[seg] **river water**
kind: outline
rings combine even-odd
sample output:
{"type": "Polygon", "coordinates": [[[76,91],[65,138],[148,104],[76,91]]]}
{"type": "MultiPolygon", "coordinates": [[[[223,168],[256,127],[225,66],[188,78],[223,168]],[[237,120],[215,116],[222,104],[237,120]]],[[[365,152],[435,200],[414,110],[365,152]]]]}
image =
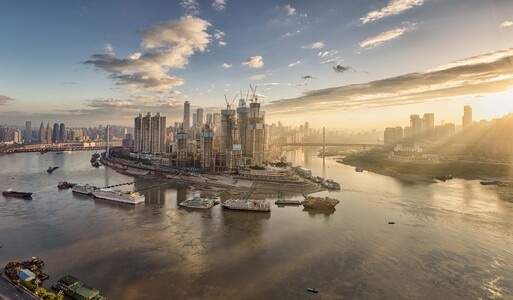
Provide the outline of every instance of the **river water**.
{"type": "MultiPolygon", "coordinates": [[[[341,200],[333,213],[310,213],[297,206],[279,207],[273,205],[271,214],[230,211],[225,211],[218,205],[207,211],[182,209],[177,204],[187,196],[187,187],[175,182],[143,190],[147,203],[134,206],[96,200],[56,188],[59,180],[104,186],[134,181],[134,177],[122,175],[107,167],[93,168],[89,162],[92,152],[29,153],[0,156],[0,189],[12,188],[34,193],[32,200],[0,197],[0,267],[11,261],[21,261],[37,255],[46,262],[46,272],[52,277],[43,285],[47,288],[61,276],[71,274],[99,290],[110,299],[305,299],[316,296],[325,299],[369,298],[377,299],[513,299],[513,203],[501,200],[496,186],[481,186],[478,181],[454,180],[434,184],[402,182],[392,178],[368,172],[356,173],[352,167],[339,164],[332,159],[323,160],[315,156],[315,151],[299,150],[286,153],[289,161],[305,166],[315,174],[341,182],[342,191],[319,193],[341,200]],[[320,294],[307,293],[306,287],[316,287],[320,294]],[[60,166],[51,175],[45,171],[49,166],[60,166]]],[[[125,189],[139,189],[163,183],[147,181],[121,187],[125,189]]]]}

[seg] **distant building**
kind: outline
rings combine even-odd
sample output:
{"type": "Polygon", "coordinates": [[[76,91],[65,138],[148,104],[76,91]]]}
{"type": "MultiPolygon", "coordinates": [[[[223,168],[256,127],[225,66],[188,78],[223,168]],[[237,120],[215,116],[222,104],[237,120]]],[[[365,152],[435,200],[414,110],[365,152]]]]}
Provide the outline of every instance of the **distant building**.
{"type": "Polygon", "coordinates": [[[47,125],[45,133],[46,131],[46,143],[52,143],[52,127],[51,129],[50,124],[48,121],[47,125]]]}
{"type": "Polygon", "coordinates": [[[464,113],[462,119],[462,134],[464,138],[467,135],[468,129],[472,124],[472,110],[471,106],[467,105],[468,106],[464,106],[464,113]]]}
{"type": "Polygon", "coordinates": [[[59,127],[59,136],[58,138],[59,142],[63,142],[67,141],[67,135],[66,128],[64,123],[61,123],[59,127]]]}
{"type": "Polygon", "coordinates": [[[39,129],[39,139],[40,143],[47,143],[46,136],[46,132],[43,122],[41,122],[39,129]]]}
{"type": "Polygon", "coordinates": [[[425,134],[426,138],[430,140],[434,140],[435,138],[435,117],[434,113],[425,113],[423,117],[424,121],[425,130],[425,134]]]}
{"type": "Polygon", "coordinates": [[[25,126],[24,142],[25,143],[31,143],[32,141],[32,130],[31,121],[26,121],[25,126]]]}
{"type": "Polygon", "coordinates": [[[184,104],[184,108],[183,125],[183,129],[186,130],[190,129],[190,103],[187,101],[185,101],[184,104]]]}

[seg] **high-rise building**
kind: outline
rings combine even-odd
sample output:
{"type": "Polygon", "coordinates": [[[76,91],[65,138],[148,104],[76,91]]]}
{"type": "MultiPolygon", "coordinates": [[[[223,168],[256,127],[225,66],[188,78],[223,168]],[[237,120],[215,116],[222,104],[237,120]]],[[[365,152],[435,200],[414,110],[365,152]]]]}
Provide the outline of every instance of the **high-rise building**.
{"type": "Polygon", "coordinates": [[[159,154],[166,153],[166,117],[157,112],[153,117],[149,111],[144,117],[140,114],[134,120],[134,152],[149,154],[159,154]]]}
{"type": "Polygon", "coordinates": [[[52,127],[51,129],[50,125],[48,121],[47,125],[45,133],[46,131],[46,143],[52,143],[52,127]]]}
{"type": "Polygon", "coordinates": [[[435,120],[434,122],[435,117],[434,113],[425,113],[423,118],[424,120],[425,130],[425,134],[428,139],[433,140],[435,139],[435,125],[434,127],[435,122],[435,120]]]}
{"type": "Polygon", "coordinates": [[[149,112],[143,117],[142,122],[142,143],[141,141],[142,148],[141,152],[144,153],[151,153],[151,117],[152,117],[150,112],[149,112]]]}
{"type": "Polygon", "coordinates": [[[139,114],[134,120],[134,152],[138,153],[142,152],[142,114],[139,114]]]}
{"type": "Polygon", "coordinates": [[[166,153],[166,117],[160,115],[160,112],[157,112],[155,116],[151,117],[151,154],[159,154],[166,153]]]}
{"type": "Polygon", "coordinates": [[[256,99],[250,103],[250,110],[248,130],[247,141],[251,152],[247,154],[252,157],[252,164],[256,165],[260,165],[263,163],[265,143],[265,128],[264,113],[260,111],[260,102],[259,104],[256,99]]]}
{"type": "Polygon", "coordinates": [[[200,125],[204,123],[203,118],[203,108],[198,108],[196,112],[196,119],[195,121],[197,125],[200,125]]]}
{"type": "Polygon", "coordinates": [[[26,121],[25,126],[25,132],[24,139],[24,143],[31,143],[32,139],[32,130],[31,121],[26,121]]]}
{"type": "Polygon", "coordinates": [[[201,143],[200,147],[201,151],[201,167],[208,171],[214,171],[214,165],[215,159],[213,155],[213,142],[214,132],[211,130],[209,125],[207,124],[201,133],[201,143]]]}
{"type": "Polygon", "coordinates": [[[187,101],[185,101],[184,104],[184,110],[183,125],[183,129],[186,130],[190,129],[190,103],[187,101]]]}
{"type": "Polygon", "coordinates": [[[237,109],[237,124],[239,139],[241,145],[242,157],[245,158],[249,156],[250,150],[248,141],[247,137],[248,133],[249,117],[250,109],[251,108],[247,107],[245,99],[241,98],[239,101],[239,105],[237,109]]]}
{"type": "Polygon", "coordinates": [[[54,123],[53,127],[52,136],[52,143],[57,143],[59,141],[60,131],[60,127],[58,123],[54,123]]]}
{"type": "Polygon", "coordinates": [[[472,110],[471,106],[467,105],[468,106],[464,106],[464,113],[462,119],[462,133],[465,138],[466,133],[468,130],[468,129],[472,124],[472,110]]]}
{"type": "Polygon", "coordinates": [[[59,133],[59,138],[58,138],[60,142],[64,142],[67,141],[67,134],[65,126],[65,124],[63,123],[60,124],[59,133]]]}
{"type": "Polygon", "coordinates": [[[40,143],[47,143],[46,138],[46,132],[43,122],[41,122],[41,124],[39,128],[39,139],[40,143]]]}

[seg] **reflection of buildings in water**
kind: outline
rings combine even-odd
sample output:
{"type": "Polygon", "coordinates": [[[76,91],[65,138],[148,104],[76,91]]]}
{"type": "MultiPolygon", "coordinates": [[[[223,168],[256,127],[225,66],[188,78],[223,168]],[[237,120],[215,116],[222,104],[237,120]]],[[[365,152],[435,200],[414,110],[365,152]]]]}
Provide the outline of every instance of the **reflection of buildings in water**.
{"type": "Polygon", "coordinates": [[[136,181],[133,186],[133,191],[138,191],[145,196],[145,204],[153,204],[164,205],[166,200],[166,191],[169,187],[166,184],[155,186],[159,182],[151,181],[146,181],[142,180],[140,181],[136,181]]]}
{"type": "Polygon", "coordinates": [[[303,208],[303,211],[308,212],[308,214],[310,217],[314,217],[317,215],[324,215],[327,217],[335,213],[336,209],[335,208],[329,209],[313,209],[303,208]]]}

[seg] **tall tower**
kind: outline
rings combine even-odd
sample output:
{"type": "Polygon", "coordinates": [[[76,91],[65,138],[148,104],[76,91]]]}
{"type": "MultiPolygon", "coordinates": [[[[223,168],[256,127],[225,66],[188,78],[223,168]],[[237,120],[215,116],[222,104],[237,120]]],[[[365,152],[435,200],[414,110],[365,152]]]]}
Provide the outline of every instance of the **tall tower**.
{"type": "Polygon", "coordinates": [[[65,142],[67,139],[67,137],[65,125],[66,124],[62,123],[60,124],[59,133],[60,133],[59,136],[59,141],[61,142],[65,142]]]}
{"type": "Polygon", "coordinates": [[[465,106],[464,107],[464,113],[462,119],[462,135],[463,137],[467,137],[468,135],[468,130],[469,128],[472,124],[472,110],[471,106],[467,105],[465,106]]]}
{"type": "Polygon", "coordinates": [[[142,122],[142,153],[151,153],[151,114],[149,111],[146,116],[143,117],[142,122]]]}
{"type": "Polygon", "coordinates": [[[134,119],[134,152],[136,152],[138,153],[142,151],[142,114],[138,114],[140,115],[134,119]]]}
{"type": "Polygon", "coordinates": [[[190,103],[187,101],[185,101],[184,104],[184,112],[183,125],[183,129],[187,131],[189,128],[190,130],[190,103]]]}
{"type": "Polygon", "coordinates": [[[214,132],[211,130],[209,125],[205,125],[205,127],[201,133],[201,167],[208,171],[213,171],[215,161],[213,155],[213,142],[214,132]]]}
{"type": "Polygon", "coordinates": [[[151,153],[155,154],[160,153],[166,153],[166,117],[160,115],[160,112],[157,112],[155,116],[151,117],[151,153]]]}
{"type": "Polygon", "coordinates": [[[32,130],[31,121],[26,121],[25,125],[25,129],[24,142],[27,143],[31,143],[32,139],[32,130]]]}
{"type": "Polygon", "coordinates": [[[260,103],[258,103],[256,97],[250,104],[250,111],[248,123],[247,142],[250,148],[248,155],[253,158],[252,164],[256,165],[260,165],[263,163],[265,143],[265,129],[264,114],[260,110],[260,103]]]}
{"type": "Polygon", "coordinates": [[[54,123],[53,128],[52,137],[52,141],[53,143],[57,143],[59,141],[60,131],[60,127],[58,123],[54,123]]]}
{"type": "Polygon", "coordinates": [[[435,125],[434,127],[435,121],[435,117],[434,113],[425,113],[423,118],[425,127],[426,137],[431,140],[433,140],[435,137],[435,125]]]}
{"type": "Polygon", "coordinates": [[[196,124],[200,125],[204,123],[203,118],[203,108],[198,108],[196,112],[196,121],[195,119],[196,124]]]}
{"type": "Polygon", "coordinates": [[[252,146],[248,142],[247,136],[248,132],[248,124],[250,109],[251,108],[247,107],[245,99],[240,98],[239,101],[239,106],[237,109],[237,124],[239,136],[239,140],[241,144],[242,157],[247,157],[251,152],[252,146]]]}
{"type": "Polygon", "coordinates": [[[39,128],[39,139],[40,143],[46,143],[46,132],[43,122],[41,122],[41,124],[39,128]]]}
{"type": "Polygon", "coordinates": [[[51,143],[52,141],[52,127],[51,129],[50,125],[48,121],[47,125],[45,133],[46,131],[46,143],[51,143]]]}

